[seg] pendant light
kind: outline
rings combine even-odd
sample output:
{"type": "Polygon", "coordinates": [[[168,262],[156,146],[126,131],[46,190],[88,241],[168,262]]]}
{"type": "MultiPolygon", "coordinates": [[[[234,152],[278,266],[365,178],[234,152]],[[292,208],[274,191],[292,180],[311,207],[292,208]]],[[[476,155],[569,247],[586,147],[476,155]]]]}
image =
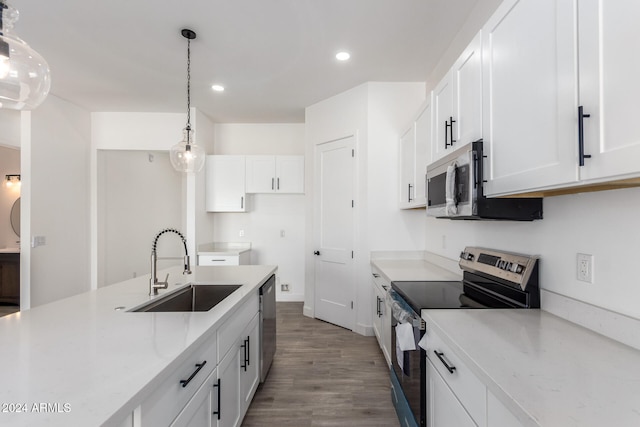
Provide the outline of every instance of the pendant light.
{"type": "Polygon", "coordinates": [[[13,27],[18,18],[18,11],[9,5],[4,0],[0,0],[0,108],[19,110],[35,108],[42,103],[48,94],[51,85],[49,67],[45,60],[26,43],[13,33],[13,27]]]}
{"type": "Polygon", "coordinates": [[[190,122],[190,66],[191,62],[190,57],[190,41],[196,38],[196,33],[188,29],[183,29],[180,34],[187,39],[187,121],[186,126],[183,131],[184,136],[182,141],[172,147],[170,151],[170,162],[177,171],[186,173],[197,172],[201,170],[204,165],[205,157],[205,153],[203,149],[195,143],[190,122]]]}

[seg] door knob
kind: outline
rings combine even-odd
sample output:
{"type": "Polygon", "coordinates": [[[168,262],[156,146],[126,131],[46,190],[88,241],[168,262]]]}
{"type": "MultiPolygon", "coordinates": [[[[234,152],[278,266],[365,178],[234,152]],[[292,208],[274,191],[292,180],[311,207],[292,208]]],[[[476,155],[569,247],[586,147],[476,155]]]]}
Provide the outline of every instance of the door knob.
{"type": "Polygon", "coordinates": [[[320,254],[320,252],[318,251],[314,251],[314,255],[319,256],[320,254]]]}

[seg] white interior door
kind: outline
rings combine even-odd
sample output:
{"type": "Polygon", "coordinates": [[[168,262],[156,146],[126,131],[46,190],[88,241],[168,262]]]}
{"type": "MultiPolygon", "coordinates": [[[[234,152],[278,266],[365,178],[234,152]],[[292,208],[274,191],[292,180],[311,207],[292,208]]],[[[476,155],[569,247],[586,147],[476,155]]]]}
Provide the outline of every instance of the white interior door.
{"type": "Polygon", "coordinates": [[[315,156],[315,177],[314,238],[316,255],[315,270],[315,317],[352,330],[354,326],[353,311],[354,279],[353,256],[354,232],[354,163],[353,150],[355,136],[345,138],[317,145],[315,156]]]}

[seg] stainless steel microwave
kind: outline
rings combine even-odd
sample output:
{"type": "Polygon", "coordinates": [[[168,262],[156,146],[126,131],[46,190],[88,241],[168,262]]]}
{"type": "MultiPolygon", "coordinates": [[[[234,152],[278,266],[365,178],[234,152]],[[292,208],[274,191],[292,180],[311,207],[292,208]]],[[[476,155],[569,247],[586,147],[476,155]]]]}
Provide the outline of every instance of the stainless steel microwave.
{"type": "Polygon", "coordinates": [[[427,215],[440,218],[467,219],[522,220],[520,221],[542,219],[542,198],[488,198],[483,195],[483,141],[481,139],[459,148],[438,161],[428,165],[426,179],[427,215]]]}

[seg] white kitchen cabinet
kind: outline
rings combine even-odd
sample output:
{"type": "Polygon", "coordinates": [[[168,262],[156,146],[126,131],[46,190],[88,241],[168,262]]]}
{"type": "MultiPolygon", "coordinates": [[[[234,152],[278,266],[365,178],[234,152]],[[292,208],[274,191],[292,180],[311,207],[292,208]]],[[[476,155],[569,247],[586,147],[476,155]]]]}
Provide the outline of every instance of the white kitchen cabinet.
{"type": "Polygon", "coordinates": [[[245,176],[245,156],[225,155],[208,155],[206,159],[206,210],[209,212],[246,212],[245,176]]]}
{"type": "Polygon", "coordinates": [[[457,148],[481,138],[483,134],[482,127],[482,32],[479,32],[456,61],[453,66],[433,91],[433,142],[431,146],[432,161],[436,161],[457,148]]]}
{"type": "Polygon", "coordinates": [[[304,193],[304,156],[297,156],[246,156],[246,189],[247,193],[304,193]]]}
{"type": "Polygon", "coordinates": [[[427,378],[427,400],[426,404],[427,420],[427,427],[477,427],[473,420],[448,386],[446,382],[438,372],[431,361],[427,360],[427,370],[426,374],[427,378]]]}
{"type": "Polygon", "coordinates": [[[578,21],[579,35],[578,39],[579,77],[579,104],[590,117],[584,119],[584,152],[592,157],[584,159],[584,166],[580,168],[580,180],[622,179],[640,175],[640,121],[637,117],[636,94],[640,93],[640,58],[627,48],[640,45],[640,31],[637,18],[640,14],[640,3],[634,2],[578,0],[578,21]]]}
{"type": "Polygon", "coordinates": [[[160,384],[155,388],[153,393],[147,397],[140,407],[141,419],[141,427],[156,427],[170,425],[171,421],[177,416],[194,396],[206,379],[213,371],[217,364],[217,344],[216,335],[214,334],[204,344],[187,356],[181,366],[176,369],[160,384]]]}
{"type": "Polygon", "coordinates": [[[250,253],[251,252],[247,251],[240,254],[226,255],[198,255],[198,265],[203,266],[230,265],[245,265],[250,264],[250,253]]]}
{"type": "Polygon", "coordinates": [[[242,406],[241,385],[241,369],[240,365],[242,354],[241,350],[234,347],[234,350],[228,352],[226,356],[223,358],[218,367],[218,373],[220,380],[219,388],[220,398],[220,411],[218,423],[218,427],[236,427],[240,425],[242,417],[241,410],[242,406]]]}
{"type": "Polygon", "coordinates": [[[218,425],[218,419],[217,415],[219,410],[218,395],[219,382],[218,381],[217,370],[214,370],[205,381],[200,388],[171,425],[171,427],[212,427],[218,425]]]}
{"type": "Polygon", "coordinates": [[[376,268],[372,268],[373,282],[372,289],[373,287],[374,304],[372,313],[374,334],[375,334],[382,352],[389,366],[391,364],[391,309],[386,300],[386,295],[389,288],[390,290],[390,283],[384,279],[376,268]]]}
{"type": "Polygon", "coordinates": [[[485,195],[511,194],[542,187],[575,183],[578,178],[577,151],[576,60],[574,7],[571,2],[558,2],[554,0],[505,0],[484,26],[483,66],[484,70],[484,149],[487,156],[484,171],[486,180],[485,195]]]}
{"type": "Polygon", "coordinates": [[[487,425],[490,427],[523,427],[522,423],[491,393],[487,392],[487,418],[488,416],[487,425]]]}
{"type": "Polygon", "coordinates": [[[479,427],[487,427],[487,388],[466,365],[460,358],[427,323],[425,333],[427,337],[425,351],[432,370],[427,372],[427,413],[429,418],[434,417],[434,423],[429,423],[429,427],[456,425],[466,425],[460,411],[452,408],[459,405],[462,410],[472,420],[473,424],[479,427]],[[449,417],[443,407],[451,407],[451,412],[459,420],[460,424],[453,423],[449,424],[443,420],[449,417]],[[451,399],[456,399],[457,405],[455,405],[451,399]]]}
{"type": "Polygon", "coordinates": [[[245,414],[258,387],[260,378],[259,366],[260,362],[260,355],[259,315],[256,314],[241,336],[242,343],[241,347],[246,360],[241,365],[241,382],[242,414],[245,414]]]}
{"type": "Polygon", "coordinates": [[[400,174],[399,205],[401,209],[408,209],[426,206],[425,179],[427,165],[430,161],[430,157],[432,134],[432,110],[431,95],[420,108],[416,116],[399,139],[399,168],[400,174]]]}

